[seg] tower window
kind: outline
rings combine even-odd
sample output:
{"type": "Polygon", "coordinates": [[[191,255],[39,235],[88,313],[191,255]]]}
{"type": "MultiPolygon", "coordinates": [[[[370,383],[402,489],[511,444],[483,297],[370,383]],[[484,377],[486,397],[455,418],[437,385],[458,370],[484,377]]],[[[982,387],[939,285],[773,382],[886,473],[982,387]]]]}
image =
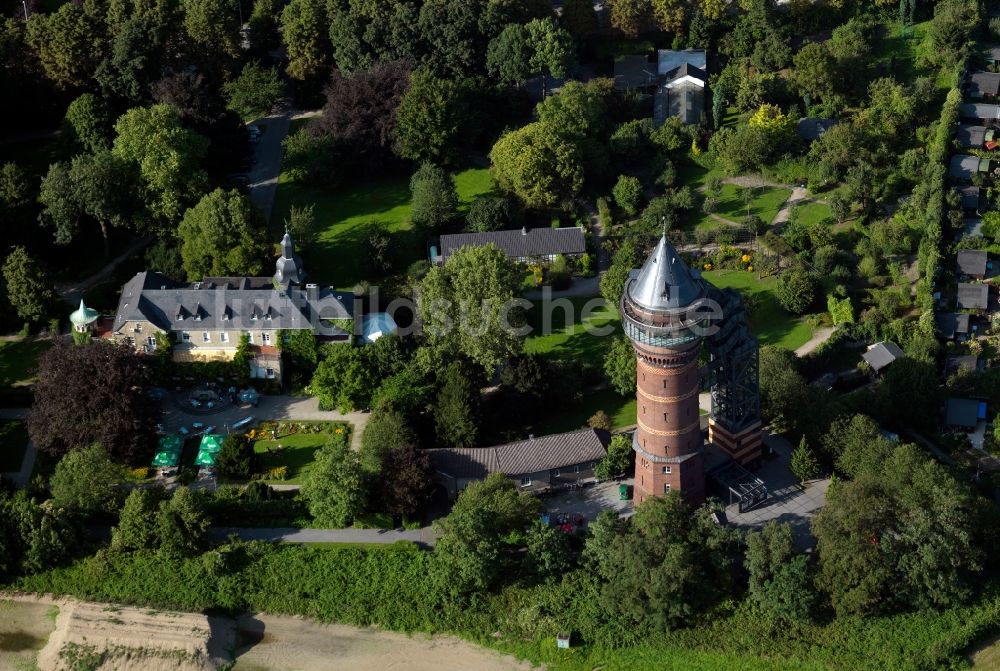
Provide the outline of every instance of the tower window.
{"type": "Polygon", "coordinates": [[[667,493],[671,491],[671,485],[668,483],[664,483],[664,493],[667,493]]]}
{"type": "Polygon", "coordinates": [[[668,413],[666,412],[664,412],[663,415],[664,420],[667,420],[668,418],[668,413]]]}
{"type": "Polygon", "coordinates": [[[671,466],[667,465],[662,467],[662,473],[665,474],[671,474],[671,466]]]}

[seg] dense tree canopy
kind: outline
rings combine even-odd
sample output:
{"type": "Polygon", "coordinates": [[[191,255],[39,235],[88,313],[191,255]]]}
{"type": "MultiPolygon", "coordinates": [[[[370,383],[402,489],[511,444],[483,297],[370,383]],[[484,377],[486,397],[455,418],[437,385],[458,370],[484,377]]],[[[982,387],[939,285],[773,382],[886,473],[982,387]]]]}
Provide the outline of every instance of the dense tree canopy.
{"type": "Polygon", "coordinates": [[[207,150],[207,142],[204,137],[184,127],[176,110],[168,104],[158,104],[151,107],[130,109],[115,124],[116,135],[112,151],[115,157],[136,166],[151,197],[150,208],[153,215],[164,221],[174,222],[179,219],[184,209],[193,203],[203,191],[207,178],[199,166],[207,150]]]}
{"type": "Polygon", "coordinates": [[[33,406],[25,423],[34,446],[50,455],[59,456],[83,444],[100,443],[116,462],[148,463],[156,441],[156,427],[160,412],[158,405],[142,391],[148,380],[146,368],[137,354],[127,346],[96,342],[81,346],[57,345],[40,356],[33,406]]]}
{"type": "Polygon", "coordinates": [[[528,207],[543,207],[552,206],[576,196],[583,187],[584,171],[578,147],[573,143],[558,136],[547,124],[536,122],[505,134],[497,141],[490,154],[495,179],[500,187],[516,196],[528,207]]]}

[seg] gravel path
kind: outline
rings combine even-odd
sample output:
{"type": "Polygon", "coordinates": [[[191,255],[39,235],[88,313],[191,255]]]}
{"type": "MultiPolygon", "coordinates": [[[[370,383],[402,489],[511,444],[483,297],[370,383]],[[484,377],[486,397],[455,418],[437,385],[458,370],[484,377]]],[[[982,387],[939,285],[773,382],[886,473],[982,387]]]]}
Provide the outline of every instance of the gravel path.
{"type": "Polygon", "coordinates": [[[785,223],[789,220],[792,208],[797,205],[808,199],[808,189],[796,186],[792,188],[792,193],[785,201],[771,223],[777,225],[785,223]]]}
{"type": "Polygon", "coordinates": [[[224,541],[233,533],[243,540],[259,540],[275,542],[308,543],[363,543],[390,544],[400,541],[407,541],[427,546],[433,546],[436,541],[436,535],[430,527],[414,530],[354,529],[320,529],[215,527],[210,529],[208,535],[211,540],[224,541]]]}
{"type": "Polygon", "coordinates": [[[833,327],[821,327],[815,331],[812,337],[805,343],[795,350],[796,356],[803,357],[814,351],[817,347],[830,338],[834,331],[833,327]]]}

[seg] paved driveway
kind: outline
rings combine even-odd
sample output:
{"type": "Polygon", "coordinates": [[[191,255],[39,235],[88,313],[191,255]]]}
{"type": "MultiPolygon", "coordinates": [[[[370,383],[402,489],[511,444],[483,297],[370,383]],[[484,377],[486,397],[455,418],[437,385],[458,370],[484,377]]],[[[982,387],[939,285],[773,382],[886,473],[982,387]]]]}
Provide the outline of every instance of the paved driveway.
{"type": "Polygon", "coordinates": [[[288,133],[291,115],[287,112],[258,119],[255,124],[263,130],[259,143],[255,147],[255,155],[257,163],[249,174],[249,198],[262,212],[266,220],[270,220],[281,168],[282,142],[288,133]]]}
{"type": "Polygon", "coordinates": [[[289,131],[291,120],[319,116],[320,110],[303,112],[287,111],[256,120],[254,123],[263,130],[260,141],[255,147],[256,164],[250,173],[249,196],[251,200],[262,212],[266,220],[270,221],[281,169],[282,143],[289,131]]]}

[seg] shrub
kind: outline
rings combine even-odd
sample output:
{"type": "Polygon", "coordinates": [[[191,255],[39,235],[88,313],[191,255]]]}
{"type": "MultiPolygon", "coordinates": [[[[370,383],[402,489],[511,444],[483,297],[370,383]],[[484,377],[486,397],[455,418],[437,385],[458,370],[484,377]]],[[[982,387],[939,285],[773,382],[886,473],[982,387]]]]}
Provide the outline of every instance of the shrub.
{"type": "Polygon", "coordinates": [[[642,201],[642,186],[639,180],[635,176],[621,175],[613,188],[612,193],[618,206],[629,216],[634,216],[638,211],[642,201]]]}
{"type": "Polygon", "coordinates": [[[258,459],[251,442],[244,434],[230,434],[224,440],[216,460],[216,465],[220,475],[223,479],[236,480],[248,480],[257,469],[258,459]]]}
{"type": "Polygon", "coordinates": [[[795,269],[785,273],[780,277],[775,290],[776,297],[783,308],[793,314],[803,314],[811,305],[815,297],[815,284],[810,274],[800,269],[795,269]]]}
{"type": "Polygon", "coordinates": [[[321,185],[330,186],[338,184],[343,178],[343,160],[335,139],[328,135],[314,134],[307,126],[286,137],[282,142],[284,149],[282,160],[282,167],[291,180],[313,185],[321,185]]]}
{"type": "Polygon", "coordinates": [[[612,428],[610,418],[603,410],[599,410],[588,419],[588,426],[595,429],[609,430],[612,428]]]}
{"type": "Polygon", "coordinates": [[[472,202],[466,216],[467,230],[474,232],[486,232],[511,228],[516,228],[520,221],[520,213],[509,198],[498,196],[479,196],[472,202]]]}

